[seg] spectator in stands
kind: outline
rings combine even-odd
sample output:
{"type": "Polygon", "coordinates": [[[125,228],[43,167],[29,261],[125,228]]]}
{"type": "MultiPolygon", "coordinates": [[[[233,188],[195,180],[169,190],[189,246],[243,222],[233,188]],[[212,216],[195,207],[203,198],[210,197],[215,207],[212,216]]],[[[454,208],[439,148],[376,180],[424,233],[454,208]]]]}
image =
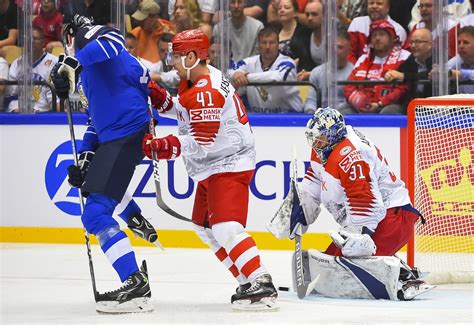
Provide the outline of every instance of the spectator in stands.
{"type": "Polygon", "coordinates": [[[176,33],[192,29],[198,29],[208,36],[209,40],[212,36],[212,26],[206,22],[202,18],[202,12],[197,1],[198,0],[177,0],[174,9],[174,16],[173,21],[176,26],[176,33]]]}
{"type": "MultiPolygon", "coordinates": [[[[369,39],[371,48],[369,53],[361,56],[357,62],[348,80],[384,80],[385,73],[389,70],[396,70],[411,54],[407,51],[402,49],[395,30],[391,23],[386,20],[375,20],[370,26],[369,39]]],[[[370,85],[365,86],[349,85],[344,87],[344,92],[348,105],[343,106],[340,110],[342,114],[361,113],[401,114],[406,114],[406,107],[400,104],[408,93],[408,86],[404,84],[397,85],[383,84],[374,86],[370,85]]]]}
{"type": "Polygon", "coordinates": [[[10,45],[17,45],[18,30],[17,11],[18,9],[13,0],[0,0],[0,49],[10,45]]]}
{"type": "Polygon", "coordinates": [[[390,0],[368,0],[367,8],[368,16],[358,17],[354,19],[350,25],[348,30],[351,37],[351,52],[349,55],[349,61],[355,63],[361,55],[368,52],[368,42],[369,28],[371,23],[377,20],[387,20],[393,26],[402,45],[406,39],[406,33],[404,28],[388,16],[390,4],[390,0]]]}
{"type": "Polygon", "coordinates": [[[311,30],[302,24],[298,23],[297,19],[298,7],[296,0],[280,0],[278,14],[281,27],[279,34],[279,49],[282,54],[293,58],[297,64],[298,71],[303,70],[301,69],[311,70],[307,63],[312,61],[310,54],[307,50],[308,46],[308,41],[311,36],[311,30]]]}
{"type": "Polygon", "coordinates": [[[145,59],[141,58],[138,54],[138,50],[139,46],[137,38],[131,33],[126,33],[125,36],[125,46],[129,53],[136,57],[149,71],[153,65],[153,63],[145,59]]]}
{"type": "Polygon", "coordinates": [[[326,51],[325,40],[322,31],[323,11],[323,7],[320,2],[314,1],[316,2],[311,2],[306,5],[305,12],[307,18],[307,22],[306,26],[313,32],[309,33],[306,33],[307,38],[302,40],[302,44],[295,44],[296,40],[292,40],[291,47],[295,51],[293,58],[299,58],[298,67],[298,80],[308,80],[311,70],[325,61],[326,55],[326,51]]]}
{"type": "Polygon", "coordinates": [[[179,82],[179,77],[176,70],[172,68],[166,64],[166,56],[169,49],[168,46],[172,41],[173,34],[167,33],[163,33],[160,37],[158,41],[158,50],[161,58],[158,62],[153,64],[150,68],[150,76],[153,80],[169,90],[173,95],[177,94],[177,90],[179,82]]]}
{"type": "MultiPolygon", "coordinates": [[[[268,4],[267,13],[267,23],[279,23],[279,14],[278,16],[279,6],[280,0],[271,0],[269,6],[268,4]]],[[[298,9],[297,18],[298,22],[299,22],[306,25],[307,21],[307,18],[305,14],[304,10],[308,2],[321,2],[318,0],[310,0],[312,1],[304,0],[296,0],[298,9]]]]}
{"type": "MultiPolygon", "coordinates": [[[[309,79],[309,81],[318,88],[316,92],[311,86],[309,89],[307,98],[305,104],[305,113],[314,113],[312,110],[319,107],[328,107],[328,102],[326,97],[320,95],[327,89],[327,72],[329,68],[326,62],[312,70],[309,79]]],[[[350,38],[346,30],[342,29],[339,29],[337,39],[337,67],[336,80],[346,80],[351,73],[354,66],[353,64],[347,61],[347,56],[350,50],[350,38]]],[[[337,86],[337,101],[336,108],[344,106],[347,104],[344,94],[344,86],[337,86]]]]}
{"type": "MultiPolygon", "coordinates": [[[[445,13],[451,16],[454,20],[458,20],[471,13],[472,11],[472,6],[470,1],[466,0],[449,0],[447,5],[443,9],[445,13]]],[[[420,0],[417,0],[416,4],[413,7],[411,11],[411,16],[412,18],[408,26],[410,30],[421,20],[420,7],[420,0]]]]}
{"type": "MultiPolygon", "coordinates": [[[[257,54],[258,43],[257,36],[259,31],[263,28],[263,24],[258,20],[254,18],[245,16],[244,11],[247,0],[230,0],[230,11],[231,15],[229,27],[229,35],[232,46],[233,59],[239,61],[243,59],[257,54]]],[[[213,31],[213,38],[218,39],[223,33],[222,23],[215,25],[213,31]]]]}
{"type": "MultiPolygon", "coordinates": [[[[195,4],[191,4],[190,6],[198,6],[201,13],[200,21],[207,24],[211,24],[214,15],[217,9],[218,3],[219,0],[197,0],[195,4]]],[[[169,0],[168,5],[168,12],[171,20],[175,19],[175,9],[177,0],[169,0]]],[[[187,3],[186,6],[189,6],[187,3]]]]}
{"type": "MultiPolygon", "coordinates": [[[[50,74],[53,67],[58,60],[57,57],[44,51],[44,45],[45,35],[43,29],[33,25],[32,30],[32,57],[33,61],[32,68],[32,79],[35,81],[41,81],[50,82],[50,74]]],[[[51,105],[52,97],[50,88],[46,86],[34,85],[33,87],[32,102],[33,110],[35,113],[51,111],[51,105]]],[[[18,98],[21,87],[17,86],[9,86],[7,91],[9,103],[7,110],[7,112],[19,112],[20,110],[18,98]]],[[[22,80],[21,71],[21,62],[24,57],[20,56],[11,65],[9,73],[9,80],[22,80]]]]}
{"type": "Polygon", "coordinates": [[[386,81],[399,80],[409,82],[410,92],[409,101],[413,98],[424,98],[432,96],[432,84],[420,84],[416,82],[419,80],[428,80],[428,75],[432,69],[432,35],[429,29],[425,28],[421,28],[414,31],[411,36],[410,44],[410,48],[412,55],[395,70],[388,70],[384,76],[386,81]]]}
{"type": "Polygon", "coordinates": [[[55,4],[55,0],[41,0],[41,9],[39,15],[34,18],[31,25],[41,27],[45,34],[45,45],[46,51],[51,53],[53,48],[62,46],[61,40],[62,36],[63,20],[63,16],[57,9],[55,4]]]}
{"type": "Polygon", "coordinates": [[[76,14],[82,15],[93,19],[94,23],[100,25],[109,25],[111,22],[111,0],[70,0],[69,3],[63,6],[64,20],[66,22],[72,20],[73,16],[76,14]]]}
{"type": "MultiPolygon", "coordinates": [[[[231,78],[235,87],[239,88],[247,86],[249,82],[296,81],[296,66],[294,61],[289,57],[279,53],[278,46],[279,42],[278,37],[278,32],[274,29],[270,27],[266,27],[258,33],[259,47],[259,55],[253,56],[240,61],[237,65],[237,70],[231,74],[231,78]]],[[[296,86],[259,86],[255,87],[247,87],[247,96],[249,104],[248,112],[269,113],[302,112],[303,107],[299,92],[296,86]]]]}
{"type": "Polygon", "coordinates": [[[158,4],[152,0],[144,0],[139,6],[138,10],[131,16],[142,24],[141,25],[133,29],[131,33],[138,39],[138,45],[137,56],[153,63],[159,62],[160,58],[157,44],[160,36],[164,33],[173,32],[173,24],[170,22],[159,18],[160,8],[158,4]]]}
{"type": "MultiPolygon", "coordinates": [[[[474,26],[465,26],[460,29],[458,33],[458,55],[448,61],[449,74],[450,78],[459,81],[474,81],[474,26]]],[[[474,94],[474,85],[460,85],[459,88],[458,93],[465,93],[474,94]]]]}
{"type": "MultiPolygon", "coordinates": [[[[4,58],[0,56],[0,81],[4,81],[8,80],[9,67],[7,62],[4,58]]],[[[7,87],[4,85],[0,85],[0,112],[4,110],[5,109],[4,104],[4,98],[6,90],[7,87]]]]}
{"type": "MultiPolygon", "coordinates": [[[[433,39],[437,39],[438,35],[437,27],[433,25],[433,0],[420,0],[418,7],[420,11],[421,17],[421,21],[416,24],[412,29],[408,36],[403,48],[408,49],[410,48],[410,40],[413,32],[418,29],[422,28],[426,28],[430,30],[432,34],[433,39]]],[[[446,16],[447,22],[448,33],[449,47],[449,57],[452,57],[456,55],[456,28],[457,22],[448,16],[446,16]]]]}

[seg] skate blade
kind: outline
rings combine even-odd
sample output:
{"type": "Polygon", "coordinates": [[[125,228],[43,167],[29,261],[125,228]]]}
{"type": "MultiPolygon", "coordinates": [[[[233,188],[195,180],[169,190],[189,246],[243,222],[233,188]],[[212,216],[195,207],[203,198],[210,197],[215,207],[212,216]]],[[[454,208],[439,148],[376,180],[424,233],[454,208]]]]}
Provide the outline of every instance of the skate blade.
{"type": "Polygon", "coordinates": [[[433,289],[436,287],[435,285],[423,284],[416,288],[409,288],[404,294],[406,300],[412,300],[416,297],[433,289]]]}
{"type": "Polygon", "coordinates": [[[233,310],[238,311],[276,311],[279,309],[279,305],[276,303],[275,298],[264,298],[259,301],[253,303],[252,304],[250,300],[243,300],[235,301],[232,305],[233,310]]]}
{"type": "Polygon", "coordinates": [[[165,250],[161,243],[160,243],[158,239],[152,244],[154,244],[163,251],[165,251],[165,250]]]}
{"type": "Polygon", "coordinates": [[[141,298],[135,298],[131,300],[121,303],[114,301],[101,301],[96,303],[96,309],[98,313],[105,314],[114,314],[137,313],[148,313],[153,311],[154,309],[149,297],[145,297],[141,298]]]}

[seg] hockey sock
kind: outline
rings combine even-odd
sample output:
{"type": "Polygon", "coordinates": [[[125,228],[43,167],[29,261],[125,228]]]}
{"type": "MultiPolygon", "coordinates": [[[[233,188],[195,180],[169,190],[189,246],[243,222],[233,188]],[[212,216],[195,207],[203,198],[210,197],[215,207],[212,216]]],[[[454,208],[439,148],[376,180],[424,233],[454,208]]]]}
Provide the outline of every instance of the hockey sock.
{"type": "Polygon", "coordinates": [[[135,254],[132,250],[131,244],[127,236],[123,231],[119,231],[109,239],[101,245],[103,251],[118,274],[122,282],[123,282],[132,274],[138,270],[138,266],[135,258],[135,254]]]}
{"type": "Polygon", "coordinates": [[[246,233],[242,225],[236,222],[226,222],[213,225],[212,232],[218,243],[223,246],[230,259],[235,265],[239,271],[249,282],[253,282],[258,276],[267,272],[263,265],[261,265],[259,253],[254,240],[250,235],[246,233]]]}
{"type": "Polygon", "coordinates": [[[214,250],[214,247],[212,247],[213,251],[216,256],[232,274],[237,280],[240,284],[244,284],[248,282],[247,278],[242,274],[241,274],[236,266],[233,262],[229,257],[227,253],[223,247],[218,247],[217,251],[214,250]]]}
{"type": "MultiPolygon", "coordinates": [[[[131,199],[123,210],[123,211],[118,214],[119,217],[127,223],[130,217],[136,214],[140,214],[141,212],[141,210],[137,204],[133,199],[131,199]]],[[[120,205],[116,208],[119,209],[120,205]]]]}

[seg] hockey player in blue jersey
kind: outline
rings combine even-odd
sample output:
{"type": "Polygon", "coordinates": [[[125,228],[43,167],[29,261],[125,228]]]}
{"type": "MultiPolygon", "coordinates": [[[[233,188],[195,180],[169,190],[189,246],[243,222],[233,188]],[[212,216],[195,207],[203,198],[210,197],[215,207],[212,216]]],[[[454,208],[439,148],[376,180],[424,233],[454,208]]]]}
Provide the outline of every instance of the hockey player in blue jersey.
{"type": "MultiPolygon", "coordinates": [[[[146,68],[134,57],[125,50],[123,37],[117,30],[107,26],[95,25],[86,17],[76,15],[70,23],[65,26],[64,32],[73,37],[75,56],[60,56],[59,61],[52,71],[52,80],[59,98],[65,99],[74,91],[80,74],[83,90],[88,102],[90,124],[84,136],[83,146],[79,151],[79,164],[68,169],[70,184],[81,188],[82,193],[87,197],[81,220],[87,231],[96,236],[102,249],[124,284],[120,289],[97,295],[97,311],[115,313],[152,311],[153,307],[150,301],[151,294],[145,260],[139,270],[129,239],[112,216],[116,207],[121,201],[132,178],[135,168],[144,157],[141,148],[141,142],[148,129],[150,118],[148,110],[148,101],[150,77],[146,68]]],[[[132,199],[121,215],[135,234],[150,241],[156,240],[156,233],[152,226],[142,217],[136,204],[132,199]]],[[[169,94],[161,88],[156,88],[158,99],[154,100],[155,108],[163,109],[155,106],[171,104],[169,94]]]]}

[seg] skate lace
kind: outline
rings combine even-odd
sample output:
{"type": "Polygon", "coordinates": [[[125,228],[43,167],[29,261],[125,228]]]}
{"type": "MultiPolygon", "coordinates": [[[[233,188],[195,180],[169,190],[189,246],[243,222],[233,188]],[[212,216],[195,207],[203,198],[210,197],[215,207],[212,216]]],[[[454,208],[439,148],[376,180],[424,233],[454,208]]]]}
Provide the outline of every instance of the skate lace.
{"type": "Polygon", "coordinates": [[[134,284],[132,279],[130,278],[128,278],[121,287],[115,290],[109,291],[108,291],[104,294],[112,294],[120,292],[127,288],[127,287],[132,285],[134,284]]]}

